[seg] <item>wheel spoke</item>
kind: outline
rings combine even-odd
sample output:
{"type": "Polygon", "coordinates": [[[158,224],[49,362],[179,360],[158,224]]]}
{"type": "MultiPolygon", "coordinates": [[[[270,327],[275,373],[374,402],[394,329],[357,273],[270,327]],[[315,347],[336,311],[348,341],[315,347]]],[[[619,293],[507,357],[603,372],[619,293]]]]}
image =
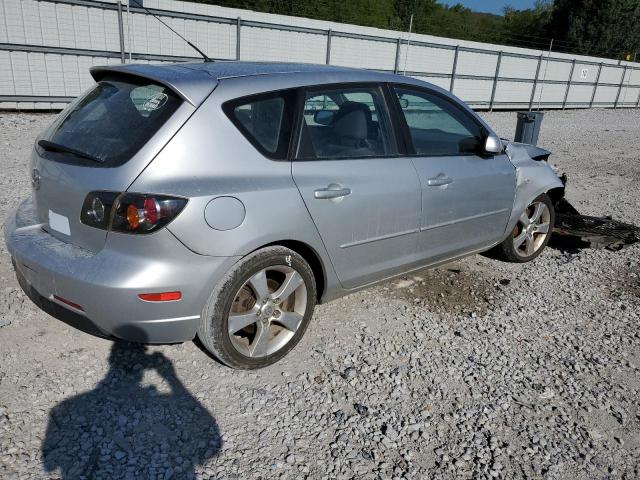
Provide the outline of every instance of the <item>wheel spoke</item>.
{"type": "Polygon", "coordinates": [[[249,347],[249,353],[251,357],[257,357],[266,356],[269,343],[268,335],[269,337],[269,324],[266,325],[260,322],[256,325],[258,325],[256,334],[253,341],[249,347]]]}
{"type": "Polygon", "coordinates": [[[549,232],[549,224],[547,223],[543,223],[545,224],[539,224],[536,226],[535,233],[545,234],[549,232]]]}
{"type": "Polygon", "coordinates": [[[531,218],[532,223],[533,222],[537,222],[541,217],[543,213],[547,207],[544,203],[541,202],[536,204],[534,212],[531,218]]]}
{"type": "Polygon", "coordinates": [[[521,247],[526,238],[526,232],[524,229],[518,236],[514,237],[514,247],[517,249],[521,247]]]}
{"type": "Polygon", "coordinates": [[[256,313],[258,310],[255,306],[252,311],[245,313],[237,314],[233,314],[228,317],[228,329],[230,334],[234,334],[244,328],[257,322],[258,320],[256,313]]]}
{"type": "Polygon", "coordinates": [[[266,272],[263,269],[255,274],[250,278],[248,282],[254,291],[257,296],[257,300],[261,300],[269,296],[269,292],[267,284],[266,272]]]}
{"type": "Polygon", "coordinates": [[[522,213],[519,219],[520,222],[525,226],[529,225],[531,222],[530,218],[527,216],[526,209],[525,212],[522,213]]]}
{"type": "Polygon", "coordinates": [[[282,311],[279,317],[274,321],[284,326],[288,330],[295,333],[297,330],[304,316],[296,312],[282,311]]]}
{"type": "Polygon", "coordinates": [[[532,237],[528,236],[527,235],[526,242],[526,255],[531,255],[533,254],[535,249],[535,245],[532,237]]]}
{"type": "Polygon", "coordinates": [[[283,301],[289,297],[298,287],[304,283],[304,281],[299,273],[295,271],[290,272],[292,273],[287,274],[285,280],[277,291],[272,294],[272,298],[278,298],[283,301]]]}

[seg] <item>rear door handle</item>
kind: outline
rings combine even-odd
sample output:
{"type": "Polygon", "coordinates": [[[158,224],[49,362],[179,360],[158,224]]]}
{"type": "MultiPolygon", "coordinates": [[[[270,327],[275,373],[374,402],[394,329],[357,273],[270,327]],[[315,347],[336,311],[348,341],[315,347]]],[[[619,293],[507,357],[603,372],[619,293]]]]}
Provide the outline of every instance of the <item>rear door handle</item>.
{"type": "Polygon", "coordinates": [[[351,194],[351,190],[352,189],[338,186],[330,185],[326,188],[318,189],[314,191],[314,197],[317,199],[335,199],[344,197],[351,194]]]}
{"type": "Polygon", "coordinates": [[[447,185],[453,182],[453,179],[443,174],[441,174],[436,177],[430,178],[427,181],[427,185],[430,186],[440,186],[447,185]]]}

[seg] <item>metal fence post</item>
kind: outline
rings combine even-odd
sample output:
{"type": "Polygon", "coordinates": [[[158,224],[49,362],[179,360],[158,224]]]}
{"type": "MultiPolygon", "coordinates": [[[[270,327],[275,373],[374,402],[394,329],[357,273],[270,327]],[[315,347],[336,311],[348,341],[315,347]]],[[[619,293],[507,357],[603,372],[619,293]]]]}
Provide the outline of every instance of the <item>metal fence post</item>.
{"type": "Polygon", "coordinates": [[[627,69],[627,65],[625,65],[624,68],[623,73],[620,84],[619,86],[614,104],[614,109],[617,108],[619,99],[624,83],[624,82],[626,75],[627,69]]]}
{"type": "Polygon", "coordinates": [[[401,38],[397,38],[397,40],[395,58],[394,73],[396,74],[398,73],[399,65],[401,50],[401,38]]]}
{"type": "Polygon", "coordinates": [[[598,86],[599,80],[601,73],[603,65],[604,64],[600,63],[596,77],[595,83],[591,98],[589,105],[589,108],[592,108],[598,86]]]}
{"type": "Polygon", "coordinates": [[[568,96],[572,81],[572,79],[575,67],[576,60],[574,59],[573,58],[567,84],[563,101],[562,109],[564,110],[565,109],[568,96]]]}
{"type": "Polygon", "coordinates": [[[332,29],[328,29],[327,34],[326,55],[326,59],[325,63],[328,65],[330,64],[331,50],[332,33],[332,29]]]}
{"type": "Polygon", "coordinates": [[[497,87],[497,85],[503,52],[501,50],[498,55],[495,72],[491,95],[489,107],[489,110],[492,111],[497,87]]]}
{"type": "Polygon", "coordinates": [[[452,69],[451,79],[449,91],[453,93],[455,78],[457,66],[459,51],[459,45],[455,46],[455,51],[452,69]]]}
{"type": "Polygon", "coordinates": [[[125,48],[124,37],[123,22],[123,18],[122,5],[120,0],[117,0],[117,14],[119,34],[120,45],[121,57],[121,63],[124,64],[125,62],[125,48]]]}
{"type": "Polygon", "coordinates": [[[537,65],[535,77],[533,83],[532,90],[530,98],[529,107],[529,111],[531,111],[533,107],[533,104],[538,81],[539,72],[540,72],[541,65],[543,58],[543,57],[542,53],[539,57],[537,65]]]}
{"type": "Polygon", "coordinates": [[[241,56],[241,27],[242,21],[240,16],[238,16],[236,22],[236,60],[239,61],[241,56]]]}

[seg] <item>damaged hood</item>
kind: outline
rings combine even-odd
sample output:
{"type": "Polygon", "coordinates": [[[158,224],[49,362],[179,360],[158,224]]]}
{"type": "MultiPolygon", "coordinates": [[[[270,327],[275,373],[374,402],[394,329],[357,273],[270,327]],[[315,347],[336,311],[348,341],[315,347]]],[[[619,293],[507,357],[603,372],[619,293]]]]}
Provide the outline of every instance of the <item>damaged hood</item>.
{"type": "Polygon", "coordinates": [[[515,164],[521,161],[535,160],[538,161],[547,161],[552,152],[533,145],[509,141],[507,140],[502,140],[505,147],[505,151],[510,160],[515,164]]]}

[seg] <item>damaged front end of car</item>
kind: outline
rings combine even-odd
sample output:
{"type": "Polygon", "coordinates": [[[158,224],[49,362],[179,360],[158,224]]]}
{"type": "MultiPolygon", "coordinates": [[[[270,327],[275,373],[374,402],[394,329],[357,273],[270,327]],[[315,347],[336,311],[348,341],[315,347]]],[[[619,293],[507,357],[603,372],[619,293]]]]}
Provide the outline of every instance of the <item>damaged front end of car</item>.
{"type": "MultiPolygon", "coordinates": [[[[540,185],[546,185],[547,193],[553,200],[556,214],[554,231],[555,243],[562,248],[606,248],[610,250],[617,250],[640,241],[640,228],[634,225],[615,220],[610,216],[599,217],[583,215],[565,198],[565,190],[567,182],[567,176],[548,162],[551,152],[536,146],[503,140],[506,147],[505,151],[516,168],[517,174],[517,187],[516,202],[526,202],[526,198],[533,198],[539,194],[540,185]],[[556,178],[551,179],[550,174],[556,178]]],[[[514,205],[514,210],[518,211],[518,205],[514,205]]]]}

